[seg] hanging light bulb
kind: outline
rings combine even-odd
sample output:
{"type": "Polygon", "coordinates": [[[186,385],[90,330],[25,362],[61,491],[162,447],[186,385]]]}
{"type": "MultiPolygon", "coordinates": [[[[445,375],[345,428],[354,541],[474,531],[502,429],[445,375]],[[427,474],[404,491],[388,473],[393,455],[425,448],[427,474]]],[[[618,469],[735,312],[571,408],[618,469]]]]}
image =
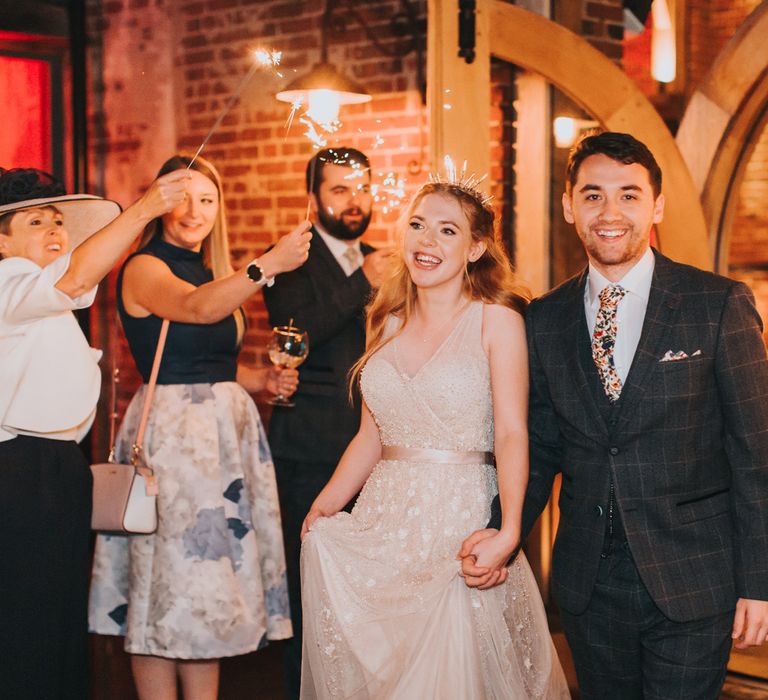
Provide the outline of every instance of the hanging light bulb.
{"type": "Polygon", "coordinates": [[[652,9],[653,25],[651,47],[651,73],[654,79],[659,82],[668,83],[673,82],[676,76],[676,45],[674,29],[668,5],[666,0],[653,0],[652,9]]]}
{"type": "Polygon", "coordinates": [[[308,90],[308,104],[307,115],[312,119],[323,127],[327,131],[332,131],[334,126],[338,123],[340,104],[339,93],[329,89],[308,90]]]}

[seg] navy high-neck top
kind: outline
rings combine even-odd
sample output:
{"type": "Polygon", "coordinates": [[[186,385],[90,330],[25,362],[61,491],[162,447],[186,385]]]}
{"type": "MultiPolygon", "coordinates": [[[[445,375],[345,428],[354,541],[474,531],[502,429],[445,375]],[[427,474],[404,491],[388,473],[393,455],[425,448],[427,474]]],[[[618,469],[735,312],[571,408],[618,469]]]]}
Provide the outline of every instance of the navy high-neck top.
{"type": "MultiPolygon", "coordinates": [[[[199,324],[171,322],[159,372],[158,384],[184,384],[235,381],[239,348],[237,344],[237,329],[234,316],[230,315],[220,321],[210,324],[199,324]]],[[[209,282],[213,279],[212,271],[204,266],[201,253],[175,246],[162,240],[161,236],[156,236],[146,246],[129,257],[120,270],[117,281],[117,306],[132,355],[145,383],[149,378],[162,322],[158,316],[134,317],[126,311],[122,297],[123,273],[128,262],[136,255],[151,255],[166,263],[174,275],[196,286],[209,282]]]]}

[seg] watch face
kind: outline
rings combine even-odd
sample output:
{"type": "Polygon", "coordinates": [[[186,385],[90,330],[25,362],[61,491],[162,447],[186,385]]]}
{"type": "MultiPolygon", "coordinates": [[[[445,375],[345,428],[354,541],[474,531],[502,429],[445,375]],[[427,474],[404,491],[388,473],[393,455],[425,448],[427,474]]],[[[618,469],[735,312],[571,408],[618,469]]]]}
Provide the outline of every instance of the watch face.
{"type": "Polygon", "coordinates": [[[246,267],[247,274],[250,279],[255,282],[259,282],[262,278],[262,273],[259,267],[255,263],[251,263],[246,267]]]}

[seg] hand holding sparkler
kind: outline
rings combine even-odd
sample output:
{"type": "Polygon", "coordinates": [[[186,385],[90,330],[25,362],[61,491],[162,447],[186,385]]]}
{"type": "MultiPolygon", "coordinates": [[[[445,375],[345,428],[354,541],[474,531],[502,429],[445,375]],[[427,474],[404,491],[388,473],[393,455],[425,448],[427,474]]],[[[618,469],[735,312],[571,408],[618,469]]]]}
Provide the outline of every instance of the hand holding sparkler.
{"type": "Polygon", "coordinates": [[[278,274],[291,271],[302,265],[306,260],[308,256],[312,235],[310,231],[311,223],[305,220],[291,232],[279,239],[276,245],[259,258],[259,263],[266,277],[271,278],[278,274]]]}
{"type": "Polygon", "coordinates": [[[148,222],[172,210],[184,202],[186,195],[186,188],[191,177],[187,169],[179,169],[166,174],[156,179],[149,187],[135,205],[140,217],[148,222]]]}

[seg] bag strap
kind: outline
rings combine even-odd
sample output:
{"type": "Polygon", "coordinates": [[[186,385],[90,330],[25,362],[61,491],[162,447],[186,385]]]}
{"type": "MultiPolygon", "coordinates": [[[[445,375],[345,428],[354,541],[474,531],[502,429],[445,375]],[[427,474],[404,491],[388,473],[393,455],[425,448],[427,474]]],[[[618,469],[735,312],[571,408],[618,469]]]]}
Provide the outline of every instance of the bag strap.
{"type": "Polygon", "coordinates": [[[146,466],[143,459],[142,450],[142,445],[150,408],[156,384],[164,348],[169,327],[169,320],[164,319],[161,327],[149,381],[145,395],[141,417],[132,451],[131,463],[136,467],[137,461],[141,460],[142,466],[146,466]]]}
{"type": "Polygon", "coordinates": [[[109,416],[110,420],[109,439],[108,443],[110,447],[107,462],[115,462],[116,446],[116,421],[118,416],[117,409],[117,386],[120,380],[120,371],[117,365],[118,343],[118,320],[117,317],[112,325],[111,342],[111,387],[110,410],[109,416]]]}

